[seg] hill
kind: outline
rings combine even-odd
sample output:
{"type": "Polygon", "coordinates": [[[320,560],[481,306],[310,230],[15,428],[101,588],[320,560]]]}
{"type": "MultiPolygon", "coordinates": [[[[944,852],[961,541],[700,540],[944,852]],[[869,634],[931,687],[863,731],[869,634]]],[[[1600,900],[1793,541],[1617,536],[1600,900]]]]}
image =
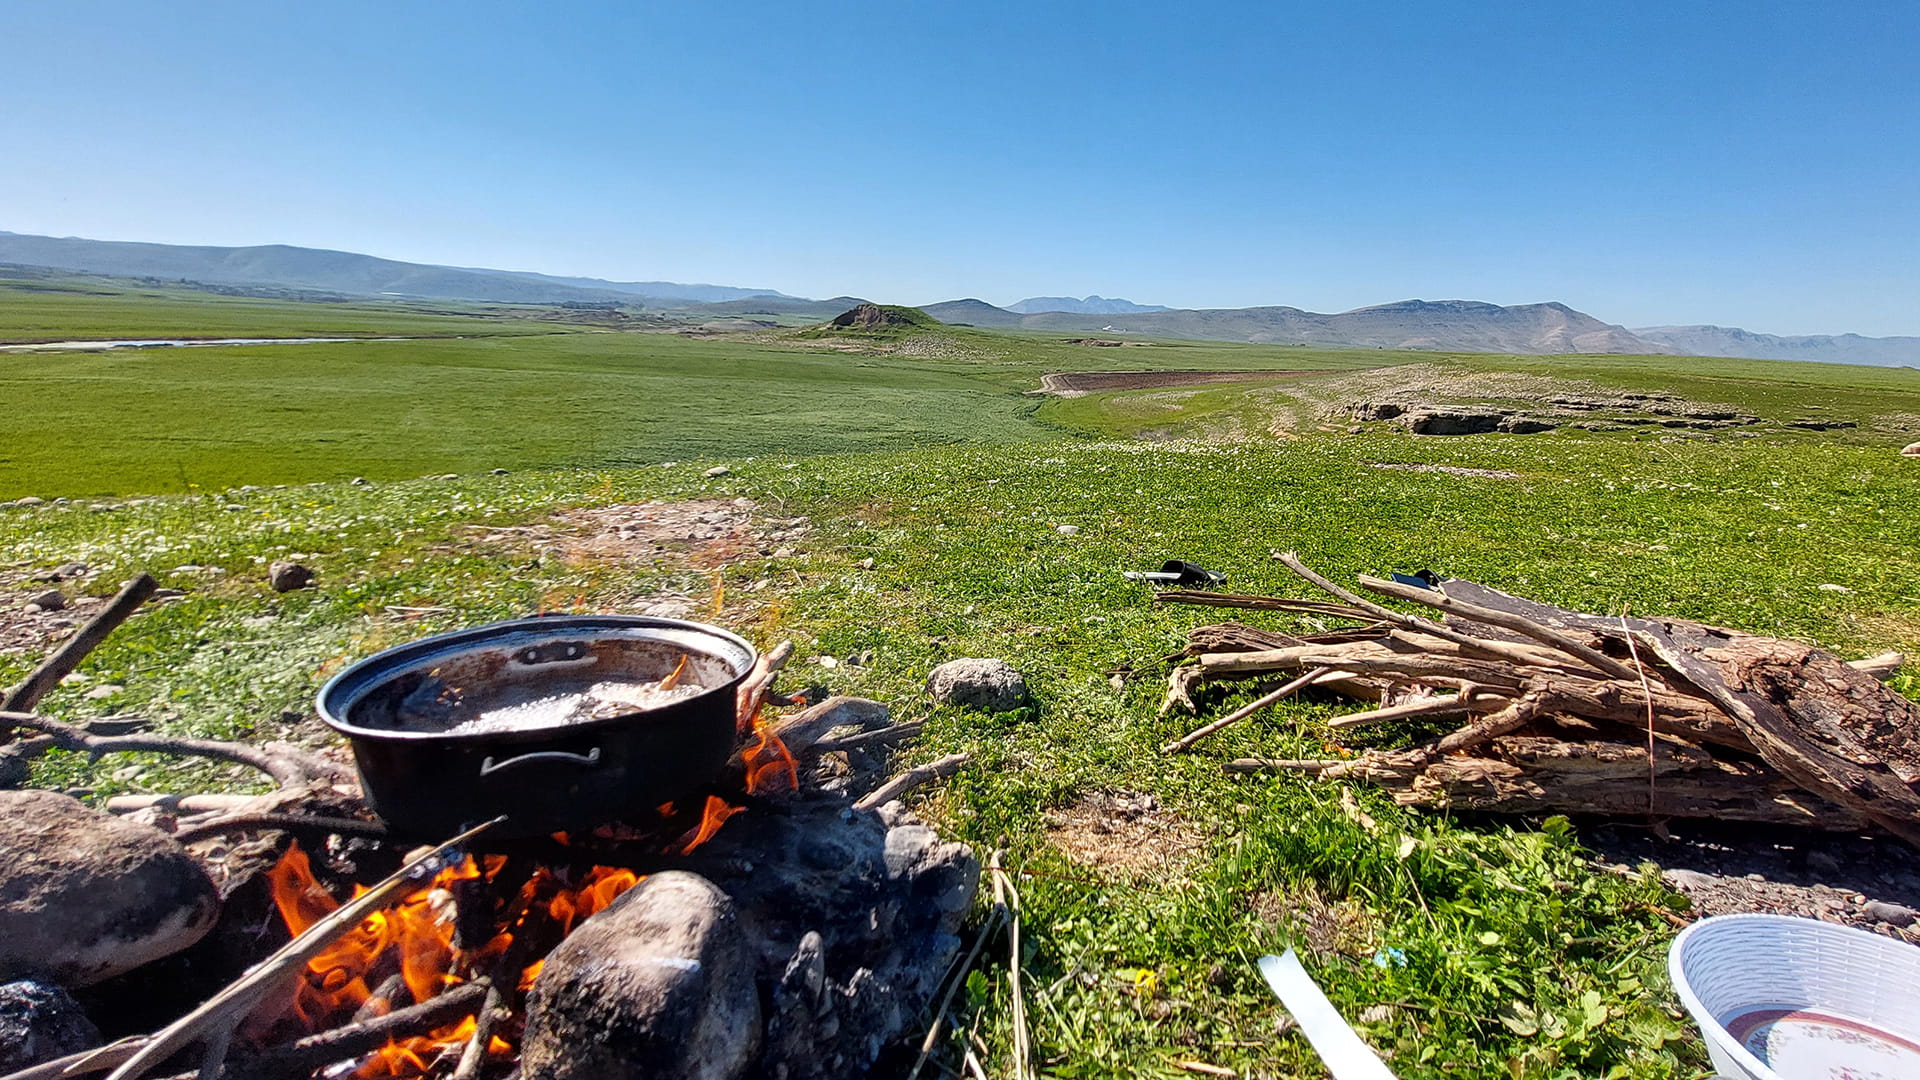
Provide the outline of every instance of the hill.
{"type": "MultiPolygon", "coordinates": [[[[566,279],[504,271],[464,269],[403,262],[355,253],[281,245],[242,247],[191,246],[49,237],[0,232],[0,262],[122,277],[265,286],[366,296],[399,296],[509,303],[635,302],[642,286],[663,287],[674,283],[593,283],[595,279],[566,279]]],[[[715,286],[674,286],[682,290],[726,290],[715,286]]]]}
{"type": "Polygon", "coordinates": [[[1695,355],[1761,359],[1804,360],[1884,366],[1920,367],[1920,337],[1867,337],[1856,334],[1781,336],[1712,325],[1644,327],[1632,331],[1635,336],[1695,355]]]}
{"type": "Polygon", "coordinates": [[[1121,314],[1142,313],[1171,310],[1165,306],[1136,304],[1128,300],[1116,298],[1104,298],[1097,295],[1090,295],[1081,299],[1069,297],[1038,297],[1025,299],[1008,306],[1006,310],[1022,314],[1061,312],[1085,314],[1121,314]]]}
{"type": "Polygon", "coordinates": [[[921,311],[945,323],[980,327],[1010,329],[1023,327],[1024,323],[1021,314],[972,298],[967,298],[921,306],[921,311]]]}

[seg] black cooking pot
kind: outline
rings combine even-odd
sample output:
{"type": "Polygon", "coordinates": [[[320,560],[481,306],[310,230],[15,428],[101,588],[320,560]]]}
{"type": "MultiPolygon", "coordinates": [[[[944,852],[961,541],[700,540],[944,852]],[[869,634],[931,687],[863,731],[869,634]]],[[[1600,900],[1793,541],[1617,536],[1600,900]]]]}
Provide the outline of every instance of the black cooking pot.
{"type": "Polygon", "coordinates": [[[735,691],[757,661],[752,645],[725,630],[692,622],[638,616],[553,616],[502,622],[432,637],[384,651],[345,670],[322,687],[317,701],[320,718],[350,741],[366,799],[395,832],[423,840],[444,839],[465,825],[507,814],[496,836],[531,836],[594,826],[651,813],[658,805],[694,794],[721,773],[736,741],[735,691]],[[640,683],[664,679],[685,659],[683,679],[701,692],[654,708],[532,726],[524,718],[501,729],[487,717],[511,715],[516,707],[573,694],[609,679],[640,683]],[[478,734],[446,731],[463,723],[478,734]]]}

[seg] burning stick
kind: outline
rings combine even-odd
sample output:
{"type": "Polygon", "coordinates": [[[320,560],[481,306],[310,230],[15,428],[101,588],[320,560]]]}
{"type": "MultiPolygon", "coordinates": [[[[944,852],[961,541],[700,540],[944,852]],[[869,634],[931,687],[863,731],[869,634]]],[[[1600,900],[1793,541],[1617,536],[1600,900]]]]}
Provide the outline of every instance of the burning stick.
{"type": "Polygon", "coordinates": [[[444,856],[502,820],[504,816],[470,829],[415,859],[359,897],[326,916],[203,1005],[152,1036],[140,1050],[112,1073],[107,1080],[137,1080],[165,1059],[191,1043],[228,1031],[269,995],[280,980],[301,969],[342,935],[404,892],[420,887],[428,870],[436,866],[444,856]]]}
{"type": "Polygon", "coordinates": [[[262,1053],[258,1057],[234,1064],[231,1080],[294,1080],[306,1077],[319,1067],[368,1053],[388,1043],[442,1027],[474,1013],[493,988],[485,977],[453,987],[421,1004],[396,1010],[380,1017],[335,1028],[262,1053]]]}
{"type": "Polygon", "coordinates": [[[740,685],[736,693],[736,713],[740,730],[744,732],[750,729],[753,717],[758,711],[778,674],[793,653],[794,647],[791,641],[781,643],[759,657],[754,668],[740,685]]]}

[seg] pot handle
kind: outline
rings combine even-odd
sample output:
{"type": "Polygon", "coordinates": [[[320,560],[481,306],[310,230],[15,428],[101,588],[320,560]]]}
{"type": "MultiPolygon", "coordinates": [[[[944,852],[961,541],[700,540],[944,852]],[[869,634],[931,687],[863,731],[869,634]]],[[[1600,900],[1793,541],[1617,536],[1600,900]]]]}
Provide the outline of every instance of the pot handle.
{"type": "Polygon", "coordinates": [[[560,751],[541,751],[529,753],[499,761],[490,756],[484,758],[479,770],[479,776],[484,778],[494,773],[535,761],[551,761],[566,762],[589,767],[597,765],[601,757],[600,747],[593,747],[586,755],[560,751]]]}

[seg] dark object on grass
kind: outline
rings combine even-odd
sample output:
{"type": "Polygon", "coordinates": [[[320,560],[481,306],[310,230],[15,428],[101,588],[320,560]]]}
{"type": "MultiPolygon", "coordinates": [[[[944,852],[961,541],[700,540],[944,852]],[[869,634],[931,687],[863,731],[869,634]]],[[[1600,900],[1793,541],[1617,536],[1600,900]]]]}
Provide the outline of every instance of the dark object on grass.
{"type": "Polygon", "coordinates": [[[1129,579],[1160,584],[1175,584],[1191,587],[1205,588],[1220,585],[1228,579],[1224,572],[1210,570],[1187,561],[1174,559],[1165,561],[1159,571],[1144,572],[1136,571],[1123,572],[1123,576],[1129,579]]]}

